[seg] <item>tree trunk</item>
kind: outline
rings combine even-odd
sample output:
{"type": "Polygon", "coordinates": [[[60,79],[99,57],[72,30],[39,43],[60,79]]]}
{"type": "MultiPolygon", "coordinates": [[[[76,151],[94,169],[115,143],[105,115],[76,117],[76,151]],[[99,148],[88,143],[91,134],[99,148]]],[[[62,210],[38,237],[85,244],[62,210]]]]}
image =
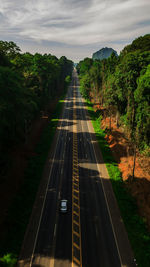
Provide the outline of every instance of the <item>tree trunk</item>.
{"type": "Polygon", "coordinates": [[[117,110],[116,115],[116,123],[118,129],[119,126],[119,112],[117,110]]]}
{"type": "Polygon", "coordinates": [[[109,128],[111,132],[111,108],[109,113],[110,115],[109,124],[109,128]]]}
{"type": "Polygon", "coordinates": [[[133,162],[133,169],[132,176],[132,180],[133,182],[135,172],[135,168],[136,158],[136,144],[134,144],[134,149],[133,162]]]}

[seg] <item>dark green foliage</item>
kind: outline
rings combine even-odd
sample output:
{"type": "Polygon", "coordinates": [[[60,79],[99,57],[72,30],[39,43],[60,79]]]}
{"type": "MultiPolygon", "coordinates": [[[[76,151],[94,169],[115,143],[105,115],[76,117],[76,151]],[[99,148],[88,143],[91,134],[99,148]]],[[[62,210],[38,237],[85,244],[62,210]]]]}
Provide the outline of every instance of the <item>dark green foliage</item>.
{"type": "Polygon", "coordinates": [[[149,267],[150,257],[150,237],[147,229],[144,222],[144,219],[139,216],[137,207],[135,199],[130,195],[127,189],[123,184],[121,174],[116,162],[113,157],[111,151],[107,142],[104,137],[105,137],[105,133],[100,127],[101,119],[100,115],[95,112],[92,107],[92,103],[87,100],[87,105],[89,113],[91,117],[96,136],[102,152],[103,158],[107,168],[112,184],[113,188],[119,207],[128,235],[133,251],[139,267],[149,267]]]}
{"type": "MultiPolygon", "coordinates": [[[[34,119],[39,115],[41,110],[48,109],[52,101],[64,93],[70,81],[73,67],[73,62],[64,57],[58,58],[49,54],[42,55],[37,53],[34,55],[27,53],[21,54],[18,46],[12,42],[6,42],[0,41],[0,164],[0,183],[4,181],[8,170],[11,165],[9,154],[10,149],[18,144],[25,142],[30,131],[34,119]]],[[[35,151],[36,155],[29,159],[28,166],[26,170],[24,182],[22,186],[10,208],[5,222],[7,226],[8,234],[5,241],[0,243],[0,266],[15,266],[16,260],[16,256],[19,252],[24,234],[29,218],[37,190],[42,174],[43,169],[57,124],[63,101],[61,101],[56,108],[53,118],[48,124],[35,151]]]]}
{"type": "Polygon", "coordinates": [[[80,74],[84,74],[84,73],[89,71],[93,63],[93,60],[89,58],[85,58],[82,62],[81,60],[77,66],[77,67],[78,72],[80,72],[80,74]]]}
{"type": "Polygon", "coordinates": [[[29,53],[20,54],[20,48],[13,42],[8,42],[0,41],[0,152],[6,150],[6,146],[12,146],[20,142],[25,141],[30,130],[32,122],[39,113],[41,109],[45,109],[52,99],[62,93],[68,83],[69,79],[65,80],[67,76],[71,76],[73,63],[65,57],[58,59],[54,56],[47,54],[42,55],[37,53],[33,55],[29,53]]]}
{"type": "Polygon", "coordinates": [[[4,41],[0,41],[0,49],[1,53],[7,56],[8,56],[8,57],[10,60],[14,58],[21,50],[20,49],[14,42],[10,41],[11,42],[4,41]]]}
{"type": "MultiPolygon", "coordinates": [[[[93,61],[88,60],[81,61],[77,66],[80,79],[81,91],[88,99],[92,98],[96,104],[100,104],[104,107],[102,116],[109,115],[110,119],[110,131],[111,129],[111,116],[115,115],[118,122],[122,124],[129,134],[134,147],[149,155],[150,151],[150,69],[150,34],[137,39],[130,45],[124,48],[121,54],[118,58],[113,55],[109,58],[99,62],[99,65],[95,65],[93,61]]],[[[122,179],[116,163],[113,159],[108,144],[104,138],[105,134],[100,128],[100,116],[97,116],[96,112],[93,112],[90,104],[88,102],[89,111],[93,121],[93,125],[96,133],[109,174],[112,181],[113,188],[118,202],[122,217],[124,221],[133,250],[139,266],[144,267],[148,267],[150,260],[150,238],[143,219],[139,217],[136,205],[134,200],[123,185],[122,179]]]]}
{"type": "Polygon", "coordinates": [[[137,88],[134,93],[134,97],[137,104],[137,110],[136,117],[135,117],[137,128],[136,126],[138,141],[140,149],[141,148],[143,148],[147,149],[150,144],[150,99],[150,63],[147,67],[145,74],[141,75],[138,80],[137,83],[138,84],[137,88]]]}
{"type": "Polygon", "coordinates": [[[111,116],[115,115],[118,122],[123,123],[123,124],[130,135],[132,141],[141,150],[149,149],[150,112],[149,107],[150,101],[149,97],[150,93],[149,73],[150,55],[150,35],[146,35],[137,39],[130,45],[124,48],[119,57],[113,54],[108,59],[104,59],[100,61],[92,61],[92,59],[86,59],[80,62],[77,67],[80,79],[81,88],[84,95],[90,98],[91,94],[95,102],[104,106],[106,115],[110,115],[110,129],[111,127],[111,116]]]}
{"type": "Polygon", "coordinates": [[[5,241],[2,243],[0,243],[0,266],[4,266],[11,267],[16,266],[17,259],[20,251],[23,240],[24,234],[29,220],[33,205],[41,178],[50,147],[52,143],[55,132],[62,109],[65,93],[57,104],[54,113],[52,114],[52,118],[47,125],[44,130],[41,136],[40,140],[35,149],[35,155],[31,156],[28,161],[28,166],[25,173],[25,177],[24,182],[21,187],[18,193],[9,209],[5,223],[6,223],[8,231],[5,241]]]}
{"type": "Polygon", "coordinates": [[[133,41],[132,44],[128,45],[122,50],[121,55],[122,56],[126,55],[127,53],[132,52],[139,50],[140,52],[149,51],[150,51],[150,34],[146,34],[148,35],[138,37],[138,38],[133,41]]]}

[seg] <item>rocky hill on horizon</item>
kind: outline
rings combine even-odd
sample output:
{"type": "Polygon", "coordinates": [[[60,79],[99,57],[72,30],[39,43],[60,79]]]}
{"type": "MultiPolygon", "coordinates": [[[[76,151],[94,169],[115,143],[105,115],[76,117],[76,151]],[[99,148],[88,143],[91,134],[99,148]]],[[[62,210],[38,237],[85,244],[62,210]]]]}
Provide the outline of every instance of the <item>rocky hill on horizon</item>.
{"type": "Polygon", "coordinates": [[[106,47],[101,49],[100,50],[94,53],[93,53],[92,57],[93,59],[97,59],[102,60],[102,59],[110,57],[113,52],[114,52],[117,57],[119,55],[117,53],[114,49],[106,47]]]}

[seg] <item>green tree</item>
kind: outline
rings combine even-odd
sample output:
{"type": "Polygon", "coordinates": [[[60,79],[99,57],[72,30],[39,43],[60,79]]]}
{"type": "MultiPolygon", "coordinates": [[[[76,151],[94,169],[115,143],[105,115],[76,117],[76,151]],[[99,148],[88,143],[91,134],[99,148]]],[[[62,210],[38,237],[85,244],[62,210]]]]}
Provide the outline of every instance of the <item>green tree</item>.
{"type": "Polygon", "coordinates": [[[134,95],[137,106],[136,119],[136,128],[138,140],[139,147],[141,147],[141,149],[146,148],[150,145],[150,138],[149,140],[150,132],[150,63],[147,67],[146,72],[140,76],[137,83],[138,83],[137,89],[135,90],[134,95]]]}
{"type": "Polygon", "coordinates": [[[121,57],[122,57],[131,52],[137,51],[141,52],[148,51],[150,50],[150,34],[145,34],[147,35],[141,36],[139,37],[132,42],[132,44],[126,46],[121,52],[121,57]]]}
{"type": "Polygon", "coordinates": [[[71,75],[73,63],[65,57],[58,59],[56,57],[49,54],[42,55],[37,53],[33,55],[29,53],[20,54],[20,48],[15,43],[0,41],[0,113],[0,145],[5,147],[18,142],[22,142],[26,137],[28,131],[34,119],[40,111],[40,109],[45,109],[51,102],[54,97],[58,96],[67,84],[69,80],[66,77],[71,75]]]}
{"type": "MultiPolygon", "coordinates": [[[[113,114],[116,113],[116,117],[117,117],[116,119],[118,120],[117,103],[117,95],[116,90],[115,79],[114,75],[109,75],[107,80],[106,83],[106,89],[104,93],[104,107],[108,110],[109,118],[109,128],[111,131],[111,119],[113,114]]],[[[118,122],[117,123],[118,125],[118,122]]]]}
{"type": "Polygon", "coordinates": [[[20,49],[14,42],[10,41],[11,42],[4,41],[0,41],[0,51],[5,55],[11,60],[12,59],[21,51],[20,49]]]}

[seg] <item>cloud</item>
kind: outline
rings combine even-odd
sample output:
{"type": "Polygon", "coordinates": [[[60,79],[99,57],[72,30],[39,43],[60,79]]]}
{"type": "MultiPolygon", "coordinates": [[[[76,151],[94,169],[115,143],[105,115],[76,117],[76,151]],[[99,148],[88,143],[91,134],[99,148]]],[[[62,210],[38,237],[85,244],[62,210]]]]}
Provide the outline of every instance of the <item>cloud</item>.
{"type": "Polygon", "coordinates": [[[82,51],[85,46],[89,49],[93,47],[93,49],[99,45],[99,47],[105,44],[113,44],[117,50],[123,48],[127,41],[132,40],[137,37],[150,32],[150,21],[149,17],[150,11],[150,4],[149,0],[56,0],[27,0],[23,1],[17,0],[0,0],[0,31],[1,37],[5,40],[18,40],[22,43],[30,40],[30,44],[37,44],[37,45],[46,41],[52,44],[56,43],[60,45],[61,50],[63,43],[72,50],[75,46],[79,54],[79,46],[82,51]]]}

